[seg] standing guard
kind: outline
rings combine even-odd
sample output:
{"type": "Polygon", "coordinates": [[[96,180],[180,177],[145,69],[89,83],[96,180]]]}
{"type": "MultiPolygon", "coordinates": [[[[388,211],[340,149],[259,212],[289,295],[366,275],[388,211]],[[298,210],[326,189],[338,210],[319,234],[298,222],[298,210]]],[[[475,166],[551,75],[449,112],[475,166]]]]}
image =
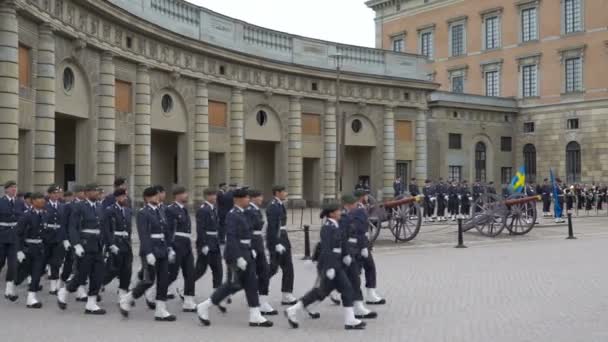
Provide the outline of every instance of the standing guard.
{"type": "Polygon", "coordinates": [[[450,216],[451,221],[455,220],[459,213],[458,211],[459,207],[459,200],[458,185],[454,182],[450,180],[447,191],[448,201],[448,212],[450,216]]]}
{"type": "Polygon", "coordinates": [[[286,210],[284,202],[287,198],[288,194],[284,186],[277,185],[272,188],[274,198],[266,210],[268,223],[267,230],[267,247],[270,253],[271,267],[271,277],[275,275],[280,267],[282,272],[282,283],[281,287],[282,295],[281,305],[294,305],[298,299],[293,296],[294,273],[291,246],[288,236],[287,229],[287,219],[286,210]]]}
{"type": "Polygon", "coordinates": [[[458,194],[460,202],[460,214],[467,218],[470,216],[470,211],[472,198],[470,189],[466,180],[464,180],[459,188],[459,194],[458,194]]]}
{"type": "Polygon", "coordinates": [[[252,233],[245,211],[249,204],[249,197],[246,189],[238,189],[233,192],[235,207],[226,215],[226,240],[225,259],[226,263],[231,270],[231,277],[214,292],[211,297],[197,306],[197,312],[200,322],[206,326],[210,325],[209,314],[209,308],[213,305],[217,306],[229,296],[243,289],[245,293],[249,309],[249,326],[256,327],[270,327],[274,324],[262,316],[260,310],[254,257],[251,243],[252,233]]]}
{"type": "Polygon", "coordinates": [[[169,240],[172,247],[175,252],[175,262],[169,265],[169,284],[172,284],[177,278],[180,268],[184,281],[184,292],[183,296],[184,300],[182,308],[183,312],[196,312],[196,304],[194,300],[195,290],[194,256],[192,249],[192,227],[190,216],[186,206],[188,202],[188,193],[184,187],[178,186],[173,189],[174,203],[168,206],[166,213],[170,236],[169,240]]]}
{"type": "Polygon", "coordinates": [[[239,185],[235,183],[231,183],[228,189],[219,196],[217,202],[219,218],[218,236],[222,251],[225,244],[226,227],[225,229],[225,219],[228,212],[234,207],[234,203],[233,194],[239,185]]]}
{"type": "Polygon", "coordinates": [[[541,193],[543,205],[543,217],[551,217],[550,208],[551,204],[552,192],[552,188],[550,184],[549,183],[547,178],[546,177],[543,181],[543,185],[541,187],[541,193]]]}
{"type": "Polygon", "coordinates": [[[73,293],[89,279],[89,287],[87,301],[85,308],[85,314],[102,315],[107,312],[98,306],[97,297],[103,281],[104,269],[104,243],[103,239],[104,235],[102,222],[103,212],[101,206],[98,202],[100,193],[97,184],[90,184],[85,187],[85,192],[86,200],[75,204],[71,213],[69,231],[69,236],[74,249],[74,253],[78,260],[77,265],[76,276],[65,286],[59,289],[57,297],[58,305],[60,309],[65,310],[67,306],[67,299],[68,293],[73,293]]]}
{"type": "Polygon", "coordinates": [[[425,180],[425,185],[422,191],[424,196],[424,222],[434,222],[435,218],[434,216],[436,197],[435,188],[432,183],[430,179],[425,180]]]}
{"type": "Polygon", "coordinates": [[[278,313],[268,302],[269,287],[270,267],[267,260],[264,245],[263,233],[264,221],[263,215],[260,209],[264,199],[263,195],[260,190],[249,190],[250,204],[245,213],[250,223],[252,231],[252,250],[258,282],[258,290],[260,298],[260,308],[262,315],[277,315],[278,313]]]}
{"type": "MultiPolygon", "coordinates": [[[[114,194],[115,191],[121,189],[127,191],[128,189],[128,185],[126,179],[123,177],[119,177],[117,178],[116,178],[113,184],[114,188],[114,192],[111,193],[104,197],[102,203],[102,208],[107,208],[114,204],[116,201],[116,197],[114,194]]],[[[128,207],[132,207],[131,206],[130,200],[127,195],[127,199],[125,202],[124,206],[128,207]]]]}
{"type": "Polygon", "coordinates": [[[108,284],[116,278],[119,280],[118,293],[118,303],[128,293],[132,274],[132,269],[133,255],[131,243],[132,239],[132,212],[128,205],[128,199],[126,190],[122,188],[117,188],[112,195],[115,203],[105,208],[103,219],[106,245],[109,246],[110,254],[106,263],[106,273],[104,279],[104,285],[108,284]]]}
{"type": "Polygon", "coordinates": [[[143,270],[143,279],[137,283],[134,289],[125,295],[120,301],[119,307],[123,317],[127,317],[135,299],[139,298],[156,283],[156,287],[155,320],[167,322],[176,320],[176,317],[168,312],[166,307],[169,271],[168,269],[170,252],[170,248],[167,242],[169,237],[169,233],[166,221],[159,206],[160,202],[159,191],[159,187],[153,186],[145,189],[143,193],[144,200],[147,204],[137,213],[137,228],[140,241],[140,254],[143,270]]]}
{"type": "Polygon", "coordinates": [[[218,213],[218,209],[216,206],[218,192],[211,189],[205,189],[204,192],[205,201],[196,212],[196,220],[197,238],[196,243],[197,257],[195,271],[195,282],[205,274],[208,266],[211,270],[212,274],[212,285],[214,290],[218,288],[222,284],[223,272],[222,257],[218,235],[220,227],[220,223],[218,213]]]}
{"type": "Polygon", "coordinates": [[[43,243],[43,239],[45,235],[45,231],[52,228],[46,227],[45,218],[45,202],[44,195],[40,193],[33,193],[31,197],[33,204],[33,208],[25,213],[20,219],[16,228],[17,236],[17,258],[19,263],[26,269],[25,273],[31,277],[26,303],[27,308],[38,309],[42,307],[42,303],[38,300],[36,295],[39,290],[40,279],[44,271],[46,262],[45,253],[45,247],[43,243]]]}
{"type": "MultiPolygon", "coordinates": [[[[414,197],[419,195],[420,193],[419,188],[416,182],[416,178],[411,178],[411,180],[408,189],[409,194],[414,197]]],[[[410,205],[411,215],[413,216],[417,215],[417,208],[413,203],[410,205]]]]}
{"type": "Polygon", "coordinates": [[[18,298],[15,288],[15,281],[17,274],[18,263],[17,258],[16,234],[15,229],[20,218],[23,214],[25,210],[23,202],[16,199],[17,189],[17,183],[14,181],[7,181],[4,185],[4,189],[5,195],[0,198],[0,273],[6,262],[7,267],[6,276],[6,287],[4,297],[9,300],[15,302],[18,298]]]}
{"type": "Polygon", "coordinates": [[[62,189],[56,185],[52,185],[47,189],[48,201],[45,208],[45,229],[43,234],[44,250],[44,264],[50,266],[50,285],[49,294],[56,295],[59,288],[59,282],[60,268],[64,260],[66,251],[70,244],[67,237],[66,215],[65,205],[59,201],[62,189]]]}
{"type": "Polygon", "coordinates": [[[405,191],[405,186],[402,181],[401,178],[401,176],[398,176],[393,183],[394,197],[398,197],[402,195],[405,191]]]}
{"type": "Polygon", "coordinates": [[[439,182],[436,186],[437,209],[437,218],[439,222],[443,221],[447,221],[445,214],[448,198],[448,187],[441,177],[439,182]]]}

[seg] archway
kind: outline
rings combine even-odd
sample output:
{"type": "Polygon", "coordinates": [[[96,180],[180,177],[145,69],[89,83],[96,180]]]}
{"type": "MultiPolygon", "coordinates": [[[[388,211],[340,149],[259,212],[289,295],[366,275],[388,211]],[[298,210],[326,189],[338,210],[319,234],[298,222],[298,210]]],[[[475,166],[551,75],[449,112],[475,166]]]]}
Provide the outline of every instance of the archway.
{"type": "Polygon", "coordinates": [[[567,144],[566,149],[566,168],[567,182],[572,183],[581,182],[581,148],[579,143],[575,141],[572,141],[567,144]]]}

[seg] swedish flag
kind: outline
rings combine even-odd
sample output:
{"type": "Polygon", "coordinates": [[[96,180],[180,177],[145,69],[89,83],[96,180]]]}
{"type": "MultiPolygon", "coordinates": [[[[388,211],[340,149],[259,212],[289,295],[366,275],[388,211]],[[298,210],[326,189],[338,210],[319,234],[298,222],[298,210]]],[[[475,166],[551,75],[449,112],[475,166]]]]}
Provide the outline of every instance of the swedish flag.
{"type": "Polygon", "coordinates": [[[525,167],[523,166],[519,168],[519,169],[516,173],[510,184],[510,188],[513,193],[520,192],[524,190],[526,180],[525,173],[525,167]]]}

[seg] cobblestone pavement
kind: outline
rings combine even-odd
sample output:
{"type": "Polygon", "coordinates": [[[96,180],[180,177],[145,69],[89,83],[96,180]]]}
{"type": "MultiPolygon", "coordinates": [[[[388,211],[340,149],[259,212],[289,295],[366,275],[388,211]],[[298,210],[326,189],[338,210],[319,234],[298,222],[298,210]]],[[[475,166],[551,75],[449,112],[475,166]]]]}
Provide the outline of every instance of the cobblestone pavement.
{"type": "MultiPolygon", "coordinates": [[[[200,327],[194,315],[179,312],[179,301],[171,301],[168,308],[179,315],[176,323],[155,323],[142,300],[138,302],[129,320],[122,320],[114,302],[115,285],[109,286],[104,294],[103,306],[110,311],[105,317],[90,317],[83,315],[83,305],[70,300],[68,310],[62,313],[55,304],[54,298],[44,293],[41,298],[45,306],[42,310],[30,311],[24,306],[25,288],[19,287],[20,300],[16,303],[0,300],[0,341],[147,341],[279,341],[447,341],[451,342],[576,341],[608,341],[608,275],[605,262],[608,258],[608,227],[605,218],[575,219],[575,230],[578,240],[565,240],[567,226],[540,226],[524,237],[481,238],[471,233],[464,236],[469,249],[454,249],[455,231],[453,226],[432,225],[424,227],[419,237],[411,243],[401,245],[384,240],[376,249],[375,256],[379,271],[379,291],[389,299],[388,305],[376,308],[381,318],[370,322],[366,331],[349,332],[342,330],[342,310],[325,302],[319,306],[323,319],[316,321],[302,318],[300,330],[291,330],[282,316],[274,317],[275,327],[268,329],[247,328],[247,311],[242,293],[236,296],[226,316],[212,311],[212,326],[200,327]]],[[[296,294],[303,294],[315,281],[314,265],[296,259],[296,294]]],[[[210,293],[210,278],[207,274],[197,285],[197,299],[202,300],[210,293]]],[[[276,277],[271,286],[273,304],[278,305],[280,283],[276,277]]],[[[298,235],[292,232],[292,239],[297,242],[298,235]]],[[[49,283],[44,280],[45,291],[49,283]]]]}

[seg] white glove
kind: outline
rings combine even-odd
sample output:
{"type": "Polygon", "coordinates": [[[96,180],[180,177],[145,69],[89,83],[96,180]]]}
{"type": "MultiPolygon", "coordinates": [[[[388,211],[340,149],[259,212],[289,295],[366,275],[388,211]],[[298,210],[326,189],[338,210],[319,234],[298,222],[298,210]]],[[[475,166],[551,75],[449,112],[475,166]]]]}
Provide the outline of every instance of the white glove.
{"type": "Polygon", "coordinates": [[[155,256],[151,253],[150,253],[146,255],[146,261],[150,266],[154,266],[156,262],[156,260],[155,256]]]}
{"type": "Polygon", "coordinates": [[[283,254],[286,250],[286,248],[281,244],[277,244],[275,247],[275,251],[280,254],[283,254]]]}
{"type": "Polygon", "coordinates": [[[220,250],[222,257],[225,253],[225,246],[226,248],[225,244],[221,244],[220,246],[220,250]]]}
{"type": "Polygon", "coordinates": [[[460,195],[458,195],[458,199],[461,200],[462,196],[460,195]]]}
{"type": "Polygon", "coordinates": [[[116,255],[119,253],[119,248],[115,245],[111,245],[109,248],[111,252],[112,253],[116,255]]]}
{"type": "Polygon", "coordinates": [[[237,260],[237,267],[242,270],[245,271],[247,267],[247,262],[244,258],[240,257],[237,260]]]}
{"type": "Polygon", "coordinates": [[[444,199],[447,200],[450,198],[446,195],[445,197],[444,195],[444,199]]]}
{"type": "Polygon", "coordinates": [[[430,200],[432,201],[436,201],[436,198],[435,197],[431,197],[430,200]]]}
{"type": "Polygon", "coordinates": [[[468,198],[470,202],[471,201],[474,199],[471,197],[468,198]]]}
{"type": "Polygon", "coordinates": [[[84,254],[84,248],[79,244],[78,244],[74,246],[74,253],[75,253],[77,257],[82,257],[84,254]]]}
{"type": "Polygon", "coordinates": [[[176,259],[176,254],[173,248],[169,248],[168,253],[168,260],[170,263],[174,263],[176,259]]]}
{"type": "Polygon", "coordinates": [[[71,246],[70,242],[68,240],[64,240],[63,242],[63,246],[66,251],[68,251],[71,246]]]}
{"type": "Polygon", "coordinates": [[[346,266],[350,266],[352,262],[352,259],[350,255],[347,255],[343,257],[343,262],[346,266]]]}
{"type": "Polygon", "coordinates": [[[209,247],[208,246],[204,246],[203,248],[202,246],[201,253],[204,255],[208,255],[209,251],[209,247]]]}
{"type": "Polygon", "coordinates": [[[328,279],[333,280],[335,277],[335,269],[333,268],[331,268],[327,270],[325,274],[328,279]]]}
{"type": "Polygon", "coordinates": [[[361,251],[361,256],[365,257],[363,258],[368,258],[369,256],[369,252],[368,248],[363,248],[361,251]]]}
{"type": "Polygon", "coordinates": [[[26,259],[26,255],[22,251],[18,251],[17,254],[17,259],[19,263],[21,263],[26,259]]]}
{"type": "Polygon", "coordinates": [[[253,259],[256,259],[257,258],[257,254],[255,250],[251,250],[251,252],[253,259]]]}

